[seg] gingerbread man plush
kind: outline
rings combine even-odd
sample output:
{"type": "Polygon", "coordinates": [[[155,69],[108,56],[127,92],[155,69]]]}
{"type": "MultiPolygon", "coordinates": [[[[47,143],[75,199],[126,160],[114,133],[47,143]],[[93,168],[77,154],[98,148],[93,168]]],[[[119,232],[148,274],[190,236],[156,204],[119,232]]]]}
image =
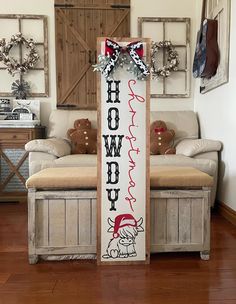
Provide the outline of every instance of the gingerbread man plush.
{"type": "Polygon", "coordinates": [[[166,125],[164,121],[158,120],[159,121],[155,121],[151,124],[150,131],[150,150],[151,154],[160,155],[171,154],[175,154],[176,152],[175,148],[172,147],[175,134],[174,130],[168,130],[166,125]]]}
{"type": "Polygon", "coordinates": [[[97,131],[96,129],[92,129],[91,124],[91,122],[87,119],[79,119],[74,121],[74,129],[70,129],[67,131],[67,135],[70,140],[71,140],[72,146],[72,154],[96,154],[97,152],[97,131]]]}

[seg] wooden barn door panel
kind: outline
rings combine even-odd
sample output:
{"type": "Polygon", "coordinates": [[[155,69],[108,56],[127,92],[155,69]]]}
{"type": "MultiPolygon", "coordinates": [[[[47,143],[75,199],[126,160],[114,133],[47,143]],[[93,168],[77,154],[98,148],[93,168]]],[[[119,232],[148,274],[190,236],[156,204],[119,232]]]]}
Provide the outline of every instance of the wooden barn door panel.
{"type": "Polygon", "coordinates": [[[92,51],[86,41],[85,20],[84,12],[79,12],[76,10],[67,10],[57,9],[57,17],[61,27],[57,29],[61,31],[61,33],[57,35],[57,45],[56,49],[57,57],[57,75],[58,97],[59,104],[67,104],[76,105],[77,100],[86,100],[86,97],[84,89],[86,86],[86,82],[85,75],[90,67],[89,61],[89,57],[92,51]]]}
{"type": "Polygon", "coordinates": [[[56,29],[56,47],[57,81],[57,107],[84,109],[96,109],[96,73],[94,73],[92,65],[96,63],[96,41],[97,37],[110,37],[114,36],[119,37],[130,37],[130,11],[129,6],[130,0],[87,0],[81,1],[71,0],[65,1],[55,0],[55,7],[56,29]],[[120,8],[120,6],[127,6],[127,8],[120,8]]]}

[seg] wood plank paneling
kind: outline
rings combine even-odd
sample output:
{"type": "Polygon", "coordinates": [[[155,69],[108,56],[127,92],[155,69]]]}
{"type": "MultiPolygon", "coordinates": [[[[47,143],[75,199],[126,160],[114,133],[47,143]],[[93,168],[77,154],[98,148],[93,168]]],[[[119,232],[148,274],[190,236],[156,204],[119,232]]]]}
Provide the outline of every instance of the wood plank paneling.
{"type": "Polygon", "coordinates": [[[56,35],[56,49],[57,71],[57,87],[58,107],[69,108],[92,109],[96,109],[96,75],[93,71],[92,65],[95,64],[97,56],[96,51],[96,43],[97,37],[102,37],[110,35],[120,37],[130,37],[130,8],[119,9],[110,7],[114,4],[124,4],[129,6],[131,0],[123,0],[119,1],[115,0],[66,0],[62,1],[56,0],[55,5],[74,5],[74,7],[55,7],[56,35]]]}
{"type": "Polygon", "coordinates": [[[63,59],[63,31],[64,33],[63,21],[60,16],[58,12],[59,12],[59,10],[55,10],[55,14],[56,34],[56,58],[57,66],[56,64],[57,82],[57,94],[58,94],[57,98],[60,100],[61,100],[62,90],[63,90],[62,85],[62,79],[64,70],[63,59]],[[60,66],[60,68],[57,67],[60,66]]]}
{"type": "MultiPolygon", "coordinates": [[[[31,189],[29,191],[29,259],[30,263],[36,263],[38,259],[38,255],[64,255],[64,259],[69,258],[76,258],[83,254],[88,254],[91,259],[96,251],[96,215],[97,203],[96,199],[97,195],[95,190],[77,191],[73,190],[61,191],[35,191],[31,189]],[[49,239],[57,240],[53,243],[49,239]],[[36,220],[34,223],[34,215],[36,215],[36,220]]],[[[209,188],[201,190],[191,190],[186,191],[180,190],[151,190],[151,252],[190,251],[200,251],[203,259],[209,258],[210,243],[209,245],[210,230],[209,227],[210,223],[209,188]]],[[[63,256],[59,256],[59,260],[63,259],[63,256]]]]}
{"type": "Polygon", "coordinates": [[[86,245],[91,243],[91,211],[90,206],[91,208],[90,199],[81,199],[79,202],[79,228],[79,239],[78,244],[82,245],[86,245]]]}
{"type": "Polygon", "coordinates": [[[179,243],[190,243],[191,225],[191,200],[189,199],[179,199],[179,243]]]}
{"type": "Polygon", "coordinates": [[[156,206],[157,202],[156,204],[156,199],[154,199],[153,198],[152,203],[150,206],[150,215],[151,213],[150,224],[152,228],[153,226],[153,229],[151,231],[151,243],[156,243],[156,229],[157,231],[156,222],[156,206]]]}
{"type": "Polygon", "coordinates": [[[167,199],[156,199],[155,202],[156,207],[155,218],[156,216],[155,235],[156,235],[155,242],[157,244],[165,244],[167,241],[167,199]]]}
{"type": "Polygon", "coordinates": [[[65,225],[66,225],[65,229],[66,239],[65,244],[70,246],[77,245],[78,241],[78,228],[77,230],[78,224],[78,200],[76,199],[72,199],[70,200],[66,200],[66,206],[65,225]]]}
{"type": "Polygon", "coordinates": [[[97,229],[96,230],[97,224],[97,216],[96,209],[97,211],[96,204],[96,199],[91,199],[91,203],[90,201],[91,207],[91,224],[90,222],[91,228],[91,243],[92,245],[96,245],[96,237],[97,237],[96,233],[97,229]]]}
{"type": "Polygon", "coordinates": [[[28,196],[28,247],[29,263],[36,263],[38,259],[35,253],[36,251],[36,228],[35,223],[36,225],[35,218],[36,209],[35,200],[35,190],[29,189],[28,196]]]}
{"type": "Polygon", "coordinates": [[[167,243],[170,244],[174,244],[178,243],[178,224],[178,216],[179,218],[178,211],[178,199],[170,199],[168,200],[167,209],[167,213],[166,211],[167,219],[167,243]]]}
{"type": "Polygon", "coordinates": [[[49,235],[48,234],[49,229],[48,222],[49,224],[48,208],[49,208],[48,204],[48,200],[46,200],[41,199],[37,201],[36,209],[37,207],[36,214],[36,230],[37,240],[36,238],[37,243],[36,246],[47,246],[49,245],[48,242],[49,235]]]}
{"type": "Polygon", "coordinates": [[[178,190],[151,190],[151,252],[192,251],[200,251],[200,257],[205,260],[208,260],[210,256],[210,242],[209,244],[210,229],[209,225],[210,221],[209,192],[208,188],[203,188],[203,191],[195,190],[188,191],[178,190]]]}
{"type": "MultiPolygon", "coordinates": [[[[93,91],[95,87],[94,83],[96,79],[93,74],[94,74],[92,64],[94,50],[96,49],[96,39],[94,39],[95,35],[93,34],[95,34],[93,30],[94,18],[97,13],[95,10],[86,10],[85,13],[85,22],[86,40],[91,49],[86,55],[86,60],[89,64],[89,68],[85,75],[86,87],[86,92],[85,90],[86,98],[85,96],[86,102],[86,107],[90,107],[91,106],[95,108],[96,108],[96,100],[94,100],[95,95],[93,95],[93,91]]],[[[92,0],[86,0],[86,5],[92,5],[94,1],[92,0]]]]}
{"type": "Polygon", "coordinates": [[[65,200],[63,199],[51,199],[53,200],[49,200],[49,246],[63,246],[65,243],[65,200]]]}
{"type": "Polygon", "coordinates": [[[203,211],[204,201],[201,199],[192,199],[191,204],[191,242],[194,243],[202,243],[203,239],[203,211]]]}

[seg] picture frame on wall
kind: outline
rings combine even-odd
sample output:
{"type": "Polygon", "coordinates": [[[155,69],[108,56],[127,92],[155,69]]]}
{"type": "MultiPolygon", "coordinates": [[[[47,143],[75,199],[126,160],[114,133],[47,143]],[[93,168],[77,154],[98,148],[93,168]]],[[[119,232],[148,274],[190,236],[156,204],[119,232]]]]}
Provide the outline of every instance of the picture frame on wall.
{"type": "MultiPolygon", "coordinates": [[[[17,73],[13,76],[6,71],[6,67],[0,60],[0,76],[1,80],[0,85],[0,96],[5,97],[13,97],[12,89],[12,85],[16,80],[21,82],[24,81],[28,83],[30,87],[29,97],[49,97],[49,69],[48,46],[48,21],[46,15],[11,14],[0,14],[0,40],[5,39],[7,43],[11,40],[12,36],[21,33],[25,39],[33,39],[35,43],[36,48],[39,58],[36,65],[30,68],[27,73],[17,73]]],[[[28,49],[24,44],[20,44],[13,47],[10,52],[10,56],[18,62],[22,63],[24,59],[29,53],[28,49]]]]}
{"type": "Polygon", "coordinates": [[[230,20],[231,4],[231,0],[223,0],[219,1],[209,0],[207,2],[207,17],[211,19],[216,19],[218,22],[218,44],[220,55],[220,60],[219,65],[217,69],[216,75],[209,79],[203,78],[201,80],[200,93],[204,94],[224,84],[228,83],[229,79],[229,62],[230,40],[230,20]]]}
{"type": "MultiPolygon", "coordinates": [[[[168,17],[170,18],[158,17],[138,17],[138,37],[150,37],[153,43],[157,43],[159,42],[170,41],[174,49],[177,51],[179,59],[179,64],[178,69],[172,71],[169,77],[160,77],[157,79],[151,79],[151,98],[189,98],[191,89],[191,72],[190,74],[191,66],[190,42],[191,22],[190,18],[176,18],[168,17]]],[[[160,67],[168,64],[168,58],[166,50],[162,49],[157,56],[158,66],[160,67]]]]}

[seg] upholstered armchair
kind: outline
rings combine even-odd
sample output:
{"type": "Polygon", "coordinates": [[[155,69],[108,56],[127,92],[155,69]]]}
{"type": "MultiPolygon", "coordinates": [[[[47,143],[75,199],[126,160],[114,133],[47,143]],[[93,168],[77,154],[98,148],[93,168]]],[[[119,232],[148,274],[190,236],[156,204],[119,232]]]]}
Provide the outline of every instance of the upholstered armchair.
{"type": "MultiPolygon", "coordinates": [[[[211,191],[211,204],[213,207],[215,201],[218,171],[218,152],[221,148],[221,142],[199,138],[199,127],[196,114],[192,111],[158,111],[156,112],[151,112],[150,117],[151,122],[158,120],[164,120],[169,129],[174,129],[175,133],[175,139],[174,144],[176,151],[176,155],[150,155],[150,162],[151,166],[169,166],[182,166],[193,167],[208,174],[214,178],[214,185],[211,191]]],[[[87,118],[91,121],[93,129],[97,127],[96,119],[97,115],[96,111],[79,111],[53,110],[50,116],[47,135],[48,139],[39,139],[31,141],[26,144],[25,148],[29,153],[29,173],[31,175],[47,167],[90,167],[97,165],[97,159],[96,155],[82,154],[71,154],[71,146],[66,134],[68,129],[72,127],[75,120],[81,118],[87,118]]]]}

